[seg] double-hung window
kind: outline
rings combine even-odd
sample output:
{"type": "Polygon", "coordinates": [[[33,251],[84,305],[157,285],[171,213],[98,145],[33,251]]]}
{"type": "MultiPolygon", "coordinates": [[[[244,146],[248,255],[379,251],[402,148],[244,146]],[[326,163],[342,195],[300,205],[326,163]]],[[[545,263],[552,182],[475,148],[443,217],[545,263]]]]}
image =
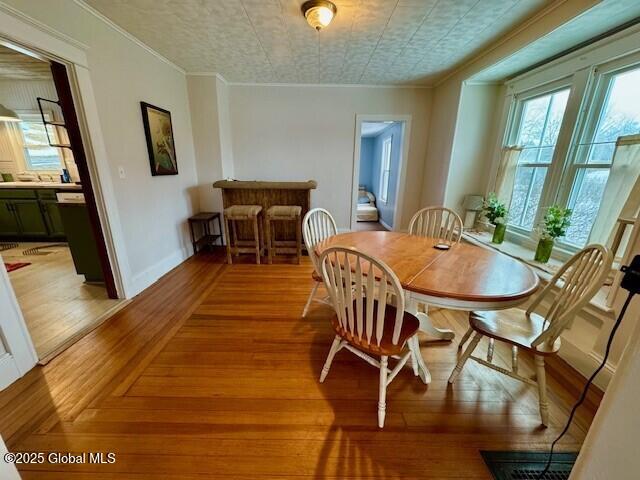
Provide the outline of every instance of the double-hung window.
{"type": "MultiPolygon", "coordinates": [[[[20,126],[23,138],[25,165],[25,170],[40,171],[60,171],[63,166],[62,156],[60,149],[50,146],[45,128],[48,128],[49,136],[55,143],[59,139],[53,126],[45,126],[42,122],[42,116],[38,113],[24,113],[19,115],[21,119],[20,126]]],[[[45,113],[45,119],[50,120],[51,114],[45,113]]]]}
{"type": "Polygon", "coordinates": [[[522,148],[518,161],[508,223],[513,226],[526,231],[531,231],[534,226],[542,194],[554,156],[555,149],[569,95],[569,88],[559,90],[524,99],[519,102],[512,127],[512,143],[522,148]]]}
{"type": "Polygon", "coordinates": [[[381,167],[380,174],[380,181],[379,194],[380,200],[384,203],[388,203],[389,183],[390,178],[392,138],[391,136],[383,140],[382,147],[381,167]]]}

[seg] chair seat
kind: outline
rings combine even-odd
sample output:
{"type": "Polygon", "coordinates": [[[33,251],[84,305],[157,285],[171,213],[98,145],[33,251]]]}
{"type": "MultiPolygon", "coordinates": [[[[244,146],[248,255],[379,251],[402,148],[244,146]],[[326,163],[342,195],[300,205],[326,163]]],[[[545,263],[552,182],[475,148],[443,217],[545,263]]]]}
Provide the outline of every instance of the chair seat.
{"type": "Polygon", "coordinates": [[[300,206],[286,205],[272,205],[267,211],[267,218],[275,220],[295,220],[301,216],[302,209],[300,206]]]}
{"type": "MultiPolygon", "coordinates": [[[[332,317],[331,322],[334,329],[338,335],[360,350],[373,355],[396,355],[401,353],[407,340],[418,332],[419,324],[419,320],[413,315],[405,311],[402,326],[397,344],[392,344],[393,331],[395,326],[396,308],[388,304],[385,311],[384,329],[379,347],[376,343],[376,323],[374,323],[371,340],[371,344],[368,343],[365,335],[363,334],[361,339],[342,328],[336,314],[332,317]]],[[[374,301],[374,312],[373,319],[377,318],[378,301],[374,301]]],[[[356,305],[354,301],[354,316],[356,311],[356,305]]],[[[366,308],[366,298],[363,306],[366,308]]]]}
{"type": "Polygon", "coordinates": [[[525,310],[513,308],[509,310],[481,312],[470,312],[470,325],[475,331],[487,336],[516,346],[540,355],[550,355],[555,353],[560,349],[561,341],[558,337],[553,345],[543,344],[533,347],[532,342],[543,332],[544,322],[544,317],[534,313],[527,317],[525,310]]]}
{"type": "Polygon", "coordinates": [[[258,205],[234,205],[224,209],[224,215],[230,220],[243,220],[252,219],[258,216],[262,210],[262,206],[258,205]]]}

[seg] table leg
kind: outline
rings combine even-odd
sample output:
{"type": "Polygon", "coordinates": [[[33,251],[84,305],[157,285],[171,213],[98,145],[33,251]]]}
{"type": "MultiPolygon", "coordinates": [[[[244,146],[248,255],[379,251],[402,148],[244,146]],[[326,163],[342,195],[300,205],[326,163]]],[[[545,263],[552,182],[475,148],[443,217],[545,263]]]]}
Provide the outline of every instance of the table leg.
{"type": "MultiPolygon", "coordinates": [[[[434,326],[429,317],[427,312],[418,312],[418,302],[412,299],[408,298],[406,304],[405,309],[410,313],[416,316],[420,323],[419,330],[438,340],[453,340],[455,334],[452,330],[446,329],[441,329],[434,326]]],[[[428,311],[428,307],[424,309],[428,311]]]]}

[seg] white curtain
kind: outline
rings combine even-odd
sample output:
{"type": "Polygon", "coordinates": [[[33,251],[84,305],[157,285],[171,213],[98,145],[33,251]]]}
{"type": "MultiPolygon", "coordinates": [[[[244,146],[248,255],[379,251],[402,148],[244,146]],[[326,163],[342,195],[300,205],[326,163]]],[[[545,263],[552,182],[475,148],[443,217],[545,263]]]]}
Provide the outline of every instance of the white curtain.
{"type": "Polygon", "coordinates": [[[498,198],[505,203],[508,209],[510,204],[513,191],[518,160],[523,147],[511,146],[507,146],[502,148],[502,154],[500,164],[498,168],[497,177],[495,187],[495,192],[498,198]]]}
{"type": "Polygon", "coordinates": [[[10,173],[15,174],[22,170],[24,159],[24,150],[22,133],[18,122],[0,122],[0,173],[10,173]]]}
{"type": "Polygon", "coordinates": [[[589,237],[589,243],[609,244],[614,232],[618,218],[632,218],[636,217],[640,208],[640,135],[633,135],[618,138],[610,172],[601,203],[589,237]]]}

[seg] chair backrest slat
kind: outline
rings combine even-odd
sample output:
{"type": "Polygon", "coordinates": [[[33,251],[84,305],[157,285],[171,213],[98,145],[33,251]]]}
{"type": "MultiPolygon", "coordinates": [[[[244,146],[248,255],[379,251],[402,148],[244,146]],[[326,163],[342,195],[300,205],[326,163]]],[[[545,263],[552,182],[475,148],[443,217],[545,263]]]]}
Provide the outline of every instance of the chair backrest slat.
{"type": "Polygon", "coordinates": [[[326,210],[322,208],[314,208],[306,213],[303,219],[302,226],[302,232],[305,245],[316,272],[320,272],[318,264],[318,259],[315,253],[315,246],[320,242],[328,238],[337,234],[337,227],[335,221],[330,213],[326,210]]]}
{"type": "Polygon", "coordinates": [[[436,238],[448,243],[458,243],[461,239],[463,228],[462,220],[456,212],[445,207],[427,207],[418,211],[412,218],[409,225],[409,233],[415,235],[426,237],[436,238]]]}
{"type": "Polygon", "coordinates": [[[390,321],[387,302],[388,294],[394,295],[396,301],[392,340],[395,345],[399,340],[404,314],[404,300],[403,291],[399,280],[393,271],[384,263],[368,255],[353,249],[342,247],[331,247],[324,251],[319,260],[320,271],[336,312],[341,328],[361,341],[366,340],[367,344],[380,346],[385,328],[385,322],[390,321]]]}
{"type": "Polygon", "coordinates": [[[575,316],[603,285],[611,269],[612,259],[611,251],[602,245],[589,245],[569,259],[560,269],[533,301],[527,310],[527,314],[531,314],[544,300],[552,296],[550,304],[545,317],[545,329],[531,345],[536,346],[545,342],[552,344],[564,330],[570,327],[575,316]],[[556,294],[554,288],[559,288],[556,294]]]}

